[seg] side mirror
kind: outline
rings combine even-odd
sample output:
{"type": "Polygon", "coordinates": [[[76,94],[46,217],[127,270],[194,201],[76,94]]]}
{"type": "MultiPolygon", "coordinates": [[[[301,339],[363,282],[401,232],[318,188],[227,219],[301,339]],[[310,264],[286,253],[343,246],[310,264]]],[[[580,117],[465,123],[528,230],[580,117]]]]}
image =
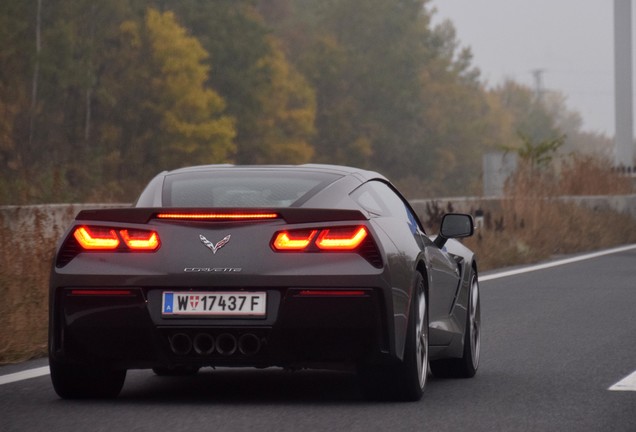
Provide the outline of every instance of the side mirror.
{"type": "Polygon", "coordinates": [[[434,242],[439,248],[443,247],[448,239],[455,238],[462,238],[472,236],[474,232],[474,224],[472,216],[466,214],[450,213],[443,216],[441,224],[440,232],[434,242]]]}

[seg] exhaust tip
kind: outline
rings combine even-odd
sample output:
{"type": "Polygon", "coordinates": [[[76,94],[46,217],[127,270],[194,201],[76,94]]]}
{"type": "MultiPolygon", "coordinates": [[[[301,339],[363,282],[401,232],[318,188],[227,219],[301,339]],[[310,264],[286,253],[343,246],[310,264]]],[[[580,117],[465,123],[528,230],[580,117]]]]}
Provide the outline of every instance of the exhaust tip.
{"type": "Polygon", "coordinates": [[[193,345],[196,353],[200,355],[208,355],[213,353],[215,349],[215,341],[213,337],[209,334],[205,333],[198,333],[195,337],[193,341],[193,345]]]}
{"type": "Polygon", "coordinates": [[[178,355],[186,355],[191,351],[192,347],[192,341],[188,335],[184,333],[177,333],[173,335],[169,338],[171,348],[174,353],[178,355]]]}
{"type": "Polygon", "coordinates": [[[235,353],[237,349],[237,339],[232,335],[228,333],[224,333],[217,337],[215,346],[216,350],[219,354],[227,356],[231,355],[235,353]]]}
{"type": "Polygon", "coordinates": [[[260,351],[261,346],[261,342],[259,338],[255,335],[251,333],[246,333],[239,338],[238,343],[239,350],[243,355],[250,356],[254,355],[260,351]]]}

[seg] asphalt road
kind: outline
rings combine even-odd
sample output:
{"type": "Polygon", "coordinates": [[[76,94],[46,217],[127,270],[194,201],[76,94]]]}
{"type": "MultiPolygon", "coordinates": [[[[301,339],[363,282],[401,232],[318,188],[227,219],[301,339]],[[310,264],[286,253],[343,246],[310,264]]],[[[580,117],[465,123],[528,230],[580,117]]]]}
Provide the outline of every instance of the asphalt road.
{"type": "MultiPolygon", "coordinates": [[[[121,397],[110,401],[64,401],[55,396],[48,375],[0,385],[0,431],[7,431],[297,431],[530,431],[636,431],[636,391],[609,391],[609,387],[636,370],[636,248],[632,250],[506,277],[485,276],[481,284],[483,332],[481,366],[476,378],[464,380],[429,380],[424,398],[416,403],[369,402],[362,397],[354,376],[344,373],[306,371],[290,373],[279,370],[204,370],[196,376],[183,378],[157,377],[149,371],[130,371],[121,397]]],[[[46,359],[0,368],[0,376],[47,365],[46,359]]]]}

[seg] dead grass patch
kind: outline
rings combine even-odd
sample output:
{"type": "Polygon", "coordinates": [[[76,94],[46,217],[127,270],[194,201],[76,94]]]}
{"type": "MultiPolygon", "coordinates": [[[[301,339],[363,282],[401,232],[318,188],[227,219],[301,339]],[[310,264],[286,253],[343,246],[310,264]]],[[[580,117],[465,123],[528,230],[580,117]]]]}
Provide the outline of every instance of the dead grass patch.
{"type": "Polygon", "coordinates": [[[521,166],[506,188],[506,198],[502,200],[501,208],[497,213],[489,215],[490,222],[485,223],[475,236],[466,240],[465,244],[476,252],[482,270],[536,262],[558,255],[597,250],[636,242],[636,220],[629,215],[606,210],[587,208],[572,201],[565,201],[560,197],[578,195],[619,195],[633,193],[634,189],[631,179],[613,172],[610,164],[604,161],[587,157],[574,157],[565,164],[551,170],[542,170],[527,165],[521,166]]]}
{"type": "Polygon", "coordinates": [[[0,360],[0,364],[16,362],[45,355],[47,348],[48,316],[48,279],[57,240],[65,228],[51,223],[49,216],[43,209],[23,208],[17,207],[9,214],[0,212],[0,299],[0,360]]]}

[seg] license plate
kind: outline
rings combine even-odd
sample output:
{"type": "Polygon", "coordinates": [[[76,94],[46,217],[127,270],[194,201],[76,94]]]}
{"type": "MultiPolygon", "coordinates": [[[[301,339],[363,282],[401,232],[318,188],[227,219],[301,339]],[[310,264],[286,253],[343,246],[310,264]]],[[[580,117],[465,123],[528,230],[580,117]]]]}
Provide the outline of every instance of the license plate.
{"type": "Polygon", "coordinates": [[[265,292],[163,292],[162,313],[165,316],[255,316],[265,316],[266,312],[266,305],[267,297],[265,292]]]}

